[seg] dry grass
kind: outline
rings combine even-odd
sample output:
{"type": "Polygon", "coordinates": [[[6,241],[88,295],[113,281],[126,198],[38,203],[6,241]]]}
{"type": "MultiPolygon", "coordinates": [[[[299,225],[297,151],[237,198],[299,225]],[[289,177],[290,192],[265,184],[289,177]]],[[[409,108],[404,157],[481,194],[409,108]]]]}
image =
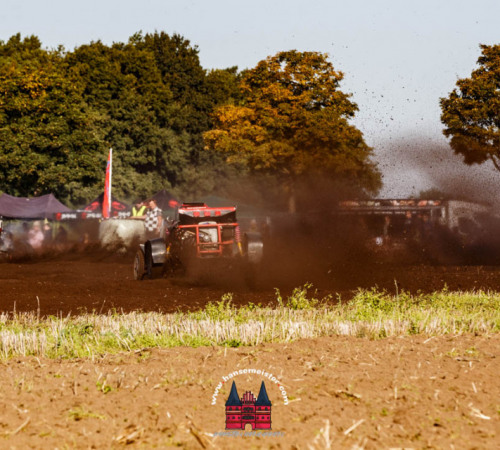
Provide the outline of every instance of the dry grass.
{"type": "Polygon", "coordinates": [[[39,313],[0,313],[0,357],[5,359],[17,355],[30,355],[67,358],[78,357],[94,357],[109,353],[156,347],[219,345],[225,346],[256,345],[263,342],[287,342],[299,339],[335,335],[344,335],[375,338],[409,334],[439,335],[472,333],[477,334],[497,333],[500,329],[500,294],[480,292],[438,292],[433,294],[412,296],[405,293],[395,296],[374,290],[359,291],[350,303],[334,302],[330,298],[319,300],[310,294],[312,286],[306,285],[297,289],[284,301],[277,290],[277,308],[263,307],[251,304],[242,308],[236,308],[231,304],[232,294],[226,294],[218,303],[211,303],[198,312],[166,314],[150,312],[112,313],[105,315],[92,313],[75,316],[40,318],[39,313]]]}

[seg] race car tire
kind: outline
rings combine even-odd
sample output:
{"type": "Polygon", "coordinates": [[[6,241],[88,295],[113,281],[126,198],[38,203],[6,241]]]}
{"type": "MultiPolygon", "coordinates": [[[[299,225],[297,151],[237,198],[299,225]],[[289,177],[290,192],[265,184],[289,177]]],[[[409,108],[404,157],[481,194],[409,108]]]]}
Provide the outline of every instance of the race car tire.
{"type": "Polygon", "coordinates": [[[140,248],[136,253],[134,260],[133,273],[135,281],[136,280],[143,280],[146,274],[146,270],[145,257],[144,253],[140,248]]]}
{"type": "Polygon", "coordinates": [[[155,259],[160,261],[165,258],[162,248],[164,244],[163,240],[157,239],[151,241],[147,241],[145,245],[145,251],[144,255],[145,263],[145,273],[143,278],[151,279],[160,278],[164,277],[165,271],[165,262],[155,262],[155,259]]]}

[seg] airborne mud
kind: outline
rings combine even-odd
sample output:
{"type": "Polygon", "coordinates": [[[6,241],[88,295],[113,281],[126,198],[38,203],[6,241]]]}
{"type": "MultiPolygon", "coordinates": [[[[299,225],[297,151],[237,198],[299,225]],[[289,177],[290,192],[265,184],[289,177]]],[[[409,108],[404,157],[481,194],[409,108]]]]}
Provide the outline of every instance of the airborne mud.
{"type": "Polygon", "coordinates": [[[382,247],[367,248],[367,233],[359,234],[350,226],[349,232],[339,229],[332,234],[327,225],[320,226],[306,222],[300,222],[276,229],[265,240],[264,260],[257,272],[256,283],[250,287],[245,282],[245,274],[236,270],[217,273],[213,271],[193,277],[134,281],[132,272],[134,252],[110,253],[94,247],[73,249],[64,253],[53,253],[37,256],[15,258],[10,262],[0,264],[0,308],[4,311],[29,311],[40,310],[41,315],[74,314],[84,312],[131,311],[135,310],[170,312],[203,308],[208,301],[219,301],[223,294],[232,292],[234,304],[260,303],[272,305],[276,303],[276,288],[284,296],[305,283],[312,284],[316,298],[348,299],[359,289],[375,288],[393,293],[405,290],[412,293],[431,292],[445,288],[452,290],[500,290],[500,267],[494,246],[479,246],[480,252],[463,253],[454,243],[440,238],[424,245],[413,243],[401,248],[395,245],[389,249],[382,247]]]}

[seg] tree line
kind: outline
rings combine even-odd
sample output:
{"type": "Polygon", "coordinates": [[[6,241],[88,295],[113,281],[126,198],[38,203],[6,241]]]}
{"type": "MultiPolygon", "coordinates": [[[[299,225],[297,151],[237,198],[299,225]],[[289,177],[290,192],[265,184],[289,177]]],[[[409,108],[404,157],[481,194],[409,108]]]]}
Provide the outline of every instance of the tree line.
{"type": "MultiPolygon", "coordinates": [[[[123,199],[144,198],[163,188],[170,190],[184,199],[228,189],[241,190],[248,200],[249,185],[245,184],[251,175],[259,181],[252,186],[278,198],[287,199],[289,210],[294,210],[301,193],[314,185],[356,196],[374,194],[381,186],[381,175],[361,131],[350,123],[359,108],[339,87],[344,75],[332,66],[326,54],[315,52],[284,51],[260,61],[255,68],[241,71],[236,67],[206,71],[200,64],[198,48],[180,35],[157,32],[149,34],[137,33],[126,42],[106,45],[99,41],[79,46],[70,52],[62,48],[45,50],[36,36],[22,37],[18,34],[0,44],[0,190],[19,196],[34,196],[52,192],[67,205],[81,205],[102,192],[107,149],[114,148],[113,193],[123,199]]],[[[480,67],[468,80],[460,80],[449,98],[441,99],[442,121],[454,151],[464,154],[466,163],[476,163],[491,159],[496,165],[499,156],[500,46],[481,46],[483,54],[478,61],[480,67]]]]}
{"type": "Polygon", "coordinates": [[[37,36],[21,38],[19,34],[0,44],[0,190],[12,195],[27,196],[40,195],[52,192],[68,204],[77,205],[90,199],[102,191],[107,149],[112,147],[115,153],[113,183],[115,195],[125,198],[146,196],[163,188],[184,192],[188,195],[211,190],[224,168],[218,155],[204,151],[202,134],[212,127],[211,113],[217,105],[237,101],[239,95],[237,87],[239,74],[235,68],[207,71],[200,66],[197,48],[181,36],[162,33],[146,34],[137,33],[126,43],[115,43],[109,46],[97,41],[66,52],[63,47],[53,50],[43,49],[37,36]]]}

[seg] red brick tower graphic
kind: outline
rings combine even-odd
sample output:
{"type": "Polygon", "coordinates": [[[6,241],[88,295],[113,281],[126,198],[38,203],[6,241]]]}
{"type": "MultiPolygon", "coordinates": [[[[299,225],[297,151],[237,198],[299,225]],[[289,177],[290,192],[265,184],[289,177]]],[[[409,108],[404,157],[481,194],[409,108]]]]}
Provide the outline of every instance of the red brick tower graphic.
{"type": "Polygon", "coordinates": [[[261,386],[257,400],[255,404],[256,410],[256,422],[255,429],[271,429],[271,408],[272,404],[268,397],[264,382],[262,382],[261,386]]]}
{"type": "Polygon", "coordinates": [[[233,382],[229,396],[225,404],[226,410],[226,429],[241,429],[242,402],[239,398],[234,380],[233,382]]]}
{"type": "Polygon", "coordinates": [[[242,398],[239,398],[235,382],[233,381],[230,393],[225,404],[226,408],[226,429],[245,429],[246,424],[251,424],[252,430],[259,429],[271,429],[271,408],[272,404],[268,397],[264,382],[262,382],[257,400],[251,391],[246,391],[242,398]]]}

